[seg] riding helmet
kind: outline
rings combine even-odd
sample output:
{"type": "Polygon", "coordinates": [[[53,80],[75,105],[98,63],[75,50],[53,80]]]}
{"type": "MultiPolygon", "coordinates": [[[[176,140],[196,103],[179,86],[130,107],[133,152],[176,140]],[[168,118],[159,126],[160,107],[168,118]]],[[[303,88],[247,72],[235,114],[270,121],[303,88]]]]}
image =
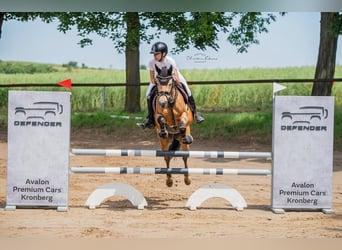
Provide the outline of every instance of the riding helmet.
{"type": "Polygon", "coordinates": [[[166,55],[168,53],[168,49],[167,45],[163,42],[157,42],[153,44],[151,50],[150,54],[160,53],[164,53],[165,51],[166,55]]]}

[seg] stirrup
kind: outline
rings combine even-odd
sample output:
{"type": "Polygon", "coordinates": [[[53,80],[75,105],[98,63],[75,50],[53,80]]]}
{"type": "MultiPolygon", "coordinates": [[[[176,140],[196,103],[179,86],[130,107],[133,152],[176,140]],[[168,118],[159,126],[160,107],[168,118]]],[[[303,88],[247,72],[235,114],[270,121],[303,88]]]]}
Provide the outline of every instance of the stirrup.
{"type": "Polygon", "coordinates": [[[151,122],[148,120],[142,123],[137,123],[136,125],[143,129],[147,128],[151,128],[150,129],[154,127],[154,126],[153,122],[151,122]]]}
{"type": "Polygon", "coordinates": [[[197,123],[201,123],[205,120],[199,113],[195,113],[194,117],[195,115],[195,119],[197,123]]]}

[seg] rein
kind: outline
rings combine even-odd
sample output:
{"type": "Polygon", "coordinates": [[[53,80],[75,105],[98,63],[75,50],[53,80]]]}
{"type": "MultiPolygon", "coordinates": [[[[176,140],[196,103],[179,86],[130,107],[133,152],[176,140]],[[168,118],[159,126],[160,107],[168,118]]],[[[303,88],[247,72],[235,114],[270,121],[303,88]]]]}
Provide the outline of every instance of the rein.
{"type": "Polygon", "coordinates": [[[176,121],[174,113],[173,108],[176,102],[176,100],[178,96],[178,92],[176,87],[176,83],[174,80],[172,83],[171,90],[169,91],[158,91],[158,96],[162,96],[165,95],[167,99],[169,105],[168,106],[171,112],[173,124],[174,127],[177,127],[176,121]],[[172,90],[174,90],[175,95],[172,98],[171,92],[172,94],[172,90]]]}

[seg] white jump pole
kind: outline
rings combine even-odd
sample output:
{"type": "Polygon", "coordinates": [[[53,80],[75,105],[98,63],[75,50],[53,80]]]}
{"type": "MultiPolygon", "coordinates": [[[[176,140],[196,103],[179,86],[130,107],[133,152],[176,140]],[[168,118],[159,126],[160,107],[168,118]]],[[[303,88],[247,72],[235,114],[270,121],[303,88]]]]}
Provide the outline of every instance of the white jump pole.
{"type": "Polygon", "coordinates": [[[214,175],[261,175],[268,176],[272,174],[271,170],[265,169],[234,169],[212,168],[153,168],[149,167],[147,168],[141,167],[71,167],[71,173],[83,173],[110,174],[108,173],[115,174],[191,174],[214,175]]]}
{"type": "Polygon", "coordinates": [[[135,156],[158,157],[166,156],[177,157],[181,157],[204,158],[262,158],[266,159],[268,158],[272,158],[272,152],[244,152],[222,151],[173,151],[151,150],[147,150],[125,149],[72,149],[72,154],[77,155],[87,155],[110,156],[135,156]]]}

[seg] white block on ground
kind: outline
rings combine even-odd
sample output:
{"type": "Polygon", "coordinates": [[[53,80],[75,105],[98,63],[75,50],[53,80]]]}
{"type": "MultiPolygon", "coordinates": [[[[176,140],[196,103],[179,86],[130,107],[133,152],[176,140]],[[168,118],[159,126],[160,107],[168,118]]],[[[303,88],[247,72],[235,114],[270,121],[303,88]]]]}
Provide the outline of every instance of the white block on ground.
{"type": "Polygon", "coordinates": [[[209,184],[201,187],[194,192],[189,198],[186,204],[186,208],[187,207],[191,210],[196,210],[202,203],[208,199],[216,197],[225,199],[226,200],[232,205],[232,207],[239,211],[241,211],[248,206],[246,202],[239,192],[235,189],[227,185],[219,184],[213,183],[215,184],[209,184]]]}
{"type": "Polygon", "coordinates": [[[91,194],[88,198],[86,202],[86,204],[90,209],[94,209],[98,206],[105,200],[112,196],[120,196],[126,198],[135,206],[139,209],[144,209],[145,206],[147,206],[147,201],[139,191],[133,187],[127,184],[117,182],[113,183],[106,184],[98,188],[94,191],[91,194]]]}

